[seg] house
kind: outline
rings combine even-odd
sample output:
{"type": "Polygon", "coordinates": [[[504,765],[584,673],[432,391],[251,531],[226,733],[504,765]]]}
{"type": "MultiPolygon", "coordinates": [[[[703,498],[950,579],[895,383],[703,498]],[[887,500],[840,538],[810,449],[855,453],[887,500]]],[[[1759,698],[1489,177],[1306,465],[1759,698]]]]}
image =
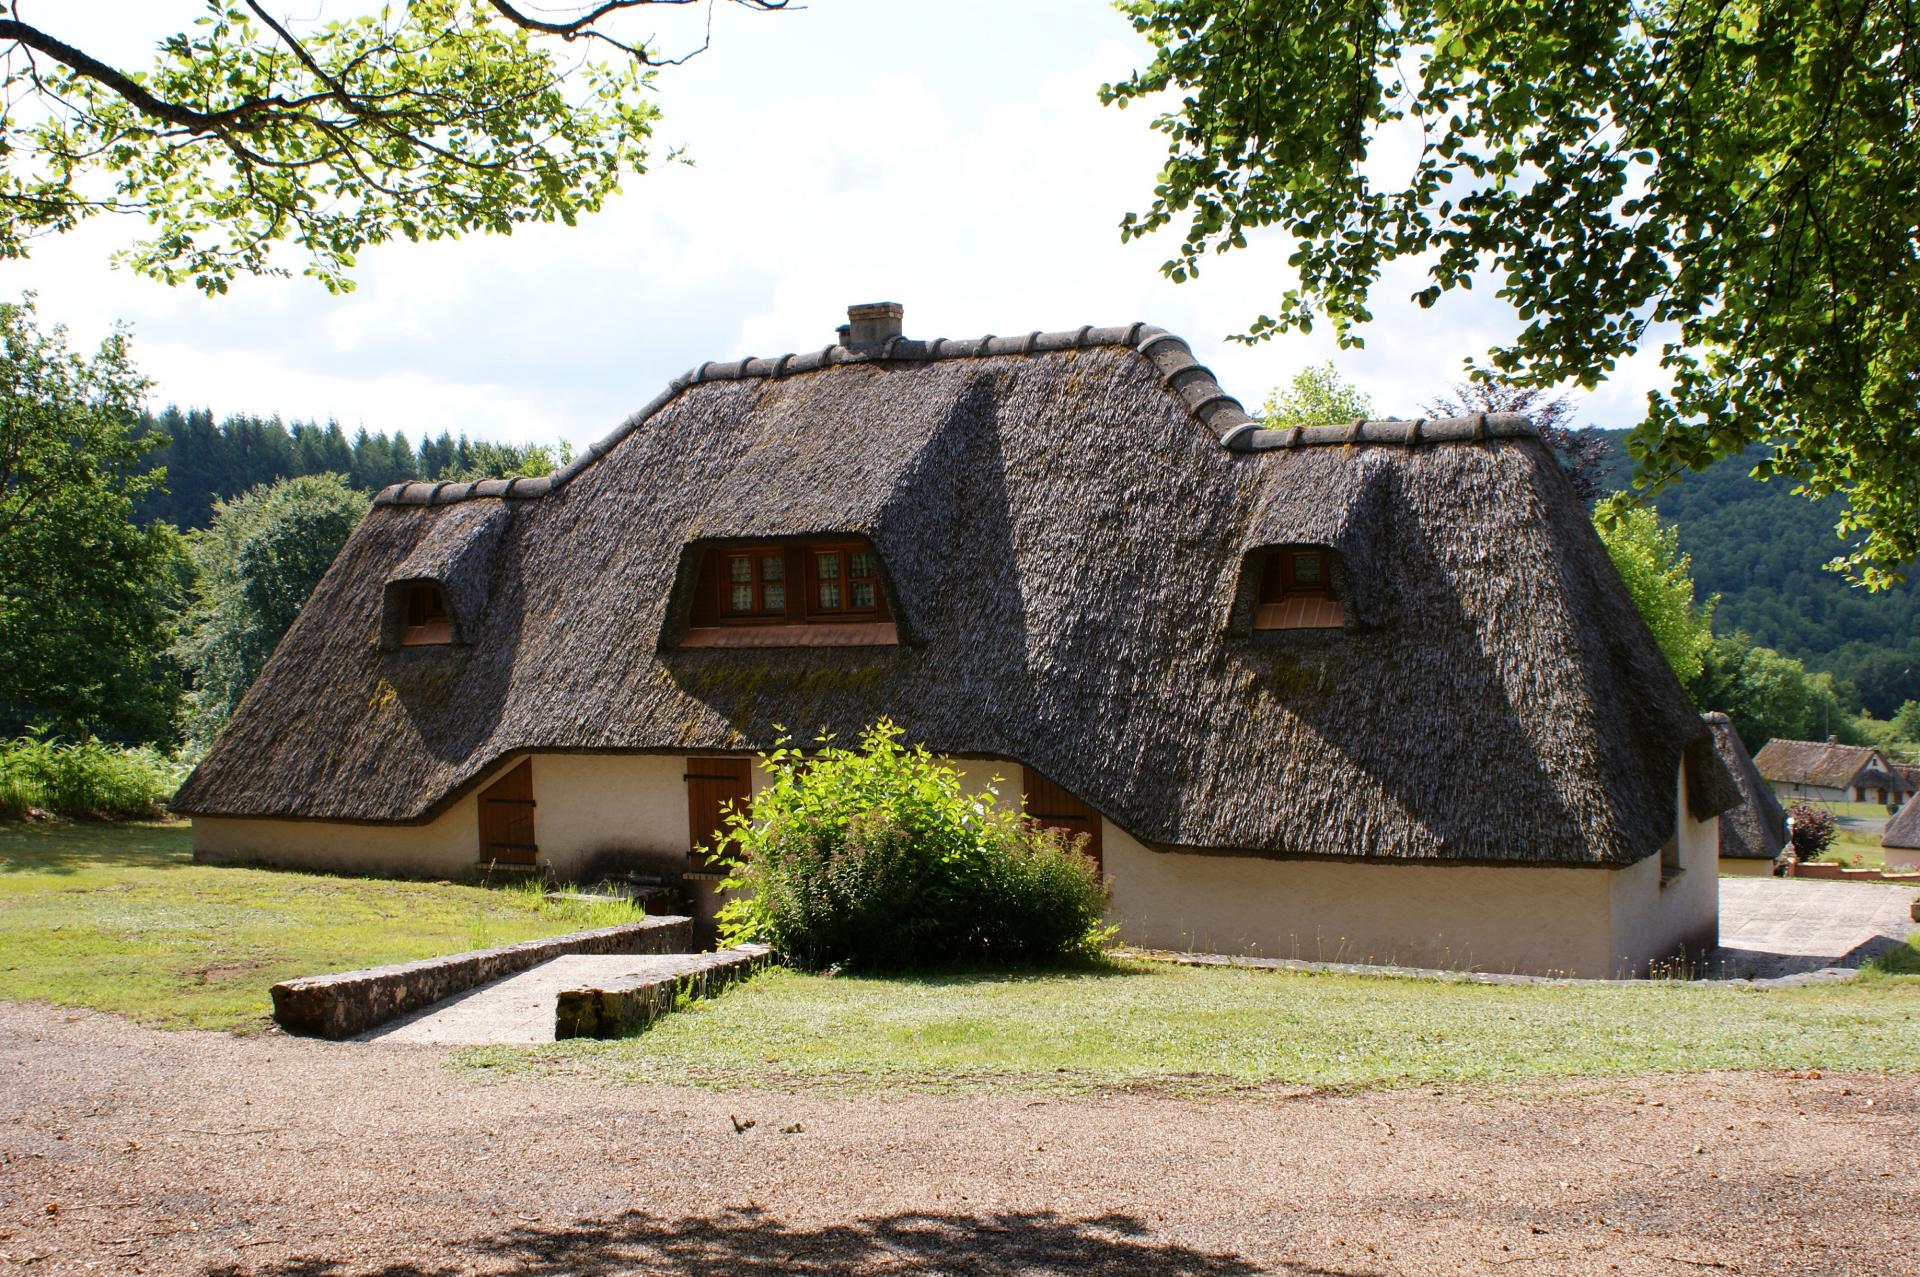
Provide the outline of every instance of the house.
{"type": "Polygon", "coordinates": [[[727,804],[759,783],[751,758],[781,737],[851,736],[884,714],[983,784],[996,775],[1048,823],[1083,832],[1107,876],[1120,937],[1150,947],[1589,975],[1635,971],[1716,938],[1716,817],[1739,797],[1548,448],[1516,415],[1262,430],[1174,335],[1142,324],[962,340],[906,340],[895,304],[854,308],[838,342],[810,353],[702,364],[552,477],[400,486],[383,491],[174,805],[193,814],[196,856],[367,872],[451,875],[513,860],[571,878],[616,865],[688,873],[727,804]]]}
{"type": "Polygon", "coordinates": [[[1887,821],[1881,837],[1885,865],[1890,870],[1920,870],[1920,802],[1910,801],[1894,816],[1887,821]]]}
{"type": "Polygon", "coordinates": [[[1784,808],[1755,765],[1727,714],[1714,712],[1702,716],[1712,730],[1719,758],[1741,793],[1740,804],[1720,814],[1718,829],[1719,872],[1731,874],[1771,874],[1774,859],[1788,841],[1787,819],[1784,808]]]}
{"type": "Polygon", "coordinates": [[[1898,807],[1913,793],[1914,787],[1878,747],[1842,745],[1832,735],[1823,743],[1774,738],[1755,757],[1755,765],[1782,798],[1832,802],[1859,802],[1898,807]]]}

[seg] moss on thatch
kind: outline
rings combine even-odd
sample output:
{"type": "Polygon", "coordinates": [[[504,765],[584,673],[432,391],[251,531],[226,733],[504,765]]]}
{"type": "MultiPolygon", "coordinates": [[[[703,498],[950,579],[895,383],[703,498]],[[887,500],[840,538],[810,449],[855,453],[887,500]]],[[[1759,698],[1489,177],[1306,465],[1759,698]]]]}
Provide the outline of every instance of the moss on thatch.
{"type": "Polygon", "coordinates": [[[1687,757],[1697,815],[1738,801],[1702,725],[1640,620],[1554,458],[1529,429],[1503,418],[1288,434],[1258,431],[1175,337],[1137,326],[971,343],[910,343],[703,367],[551,480],[390,490],[357,531],[176,805],[191,812],[388,821],[428,818],[507,755],[544,750],[667,751],[770,746],[781,724],[798,737],[853,732],[886,714],[935,750],[1033,765],[1152,846],[1280,854],[1583,864],[1631,863],[1671,836],[1675,769],[1687,757]],[[685,547],[707,538],[864,535],[880,550],[902,642],[890,648],[682,649],[685,547]],[[459,510],[492,509],[489,596],[464,630],[467,648],[379,650],[381,588],[459,510]],[[1254,550],[1299,541],[1332,545],[1349,599],[1347,629],[1327,634],[1256,632],[1233,622],[1254,550]]]}

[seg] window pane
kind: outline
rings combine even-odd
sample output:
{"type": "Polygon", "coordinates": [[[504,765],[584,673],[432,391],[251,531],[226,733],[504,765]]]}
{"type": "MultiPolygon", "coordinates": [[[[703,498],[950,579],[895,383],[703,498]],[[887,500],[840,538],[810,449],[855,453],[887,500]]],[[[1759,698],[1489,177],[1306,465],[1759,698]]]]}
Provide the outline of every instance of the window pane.
{"type": "Polygon", "coordinates": [[[752,558],[744,556],[734,556],[729,559],[730,580],[734,582],[751,582],[753,578],[752,558]]]}
{"type": "Polygon", "coordinates": [[[819,586],[819,606],[824,610],[838,610],[840,606],[840,585],[832,583],[822,582],[819,586]]]}
{"type": "Polygon", "coordinates": [[[835,581],[839,579],[840,571],[840,559],[838,553],[816,553],[816,575],[822,581],[835,581]]]}
{"type": "Polygon", "coordinates": [[[761,558],[761,579],[766,582],[779,582],[784,580],[784,555],[772,555],[761,558]]]}
{"type": "Polygon", "coordinates": [[[1319,584],[1322,580],[1322,559],[1318,553],[1305,553],[1292,555],[1292,568],[1293,578],[1296,583],[1304,585],[1319,584]]]}
{"type": "Polygon", "coordinates": [[[871,582],[852,582],[848,588],[850,607],[861,610],[873,609],[874,605],[874,588],[871,582]]]}
{"type": "Polygon", "coordinates": [[[869,578],[874,575],[872,568],[872,556],[865,552],[855,552],[850,556],[848,576],[854,579],[869,578]]]}
{"type": "Polygon", "coordinates": [[[771,612],[785,611],[784,584],[775,583],[766,585],[763,590],[764,610],[771,612]]]}
{"type": "Polygon", "coordinates": [[[742,613],[751,612],[753,608],[753,591],[750,584],[743,585],[737,584],[731,587],[730,608],[733,612],[742,613]]]}

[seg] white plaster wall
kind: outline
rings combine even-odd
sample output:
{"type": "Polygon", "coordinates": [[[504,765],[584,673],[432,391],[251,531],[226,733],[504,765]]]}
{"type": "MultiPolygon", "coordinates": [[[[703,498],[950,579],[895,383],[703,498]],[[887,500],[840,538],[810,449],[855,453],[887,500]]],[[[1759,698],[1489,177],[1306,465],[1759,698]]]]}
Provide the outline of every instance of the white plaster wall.
{"type": "Polygon", "coordinates": [[[672,875],[685,870],[690,841],[686,775],[688,758],[680,755],[538,755],[532,757],[536,834],[540,864],[558,878],[577,878],[597,856],[613,854],[632,860],[628,867],[672,875]]]}
{"type": "Polygon", "coordinates": [[[1125,941],[1145,947],[1323,961],[1390,963],[1452,969],[1601,976],[1611,974],[1609,919],[1610,884],[1617,872],[1601,869],[1298,860],[1153,852],[1108,821],[1104,827],[1105,864],[1113,890],[1112,918],[1125,941]]]}
{"type": "Polygon", "coordinates": [[[478,819],[476,798],[469,793],[433,822],[422,825],[365,825],[340,822],[260,819],[196,815],[192,821],[192,841],[195,861],[213,864],[249,863],[341,873],[417,877],[463,877],[474,873],[478,846],[478,819]]]}
{"type": "MultiPolygon", "coordinates": [[[[684,756],[534,754],[535,827],[540,865],[562,879],[577,876],[601,853],[618,853],[660,873],[676,873],[685,868],[690,843],[684,756]]],[[[199,815],[192,821],[195,858],[207,863],[249,862],[336,872],[421,876],[459,876],[474,872],[479,852],[477,793],[520,761],[518,757],[504,761],[478,786],[433,821],[416,825],[371,825],[323,821],[267,820],[199,815]]]]}
{"type": "Polygon", "coordinates": [[[1678,957],[1688,950],[1701,951],[1718,943],[1718,817],[1695,821],[1688,807],[1685,768],[1677,768],[1674,814],[1680,873],[1662,885],[1661,857],[1656,854],[1614,873],[1611,906],[1613,975],[1645,974],[1651,966],[1678,957]]]}

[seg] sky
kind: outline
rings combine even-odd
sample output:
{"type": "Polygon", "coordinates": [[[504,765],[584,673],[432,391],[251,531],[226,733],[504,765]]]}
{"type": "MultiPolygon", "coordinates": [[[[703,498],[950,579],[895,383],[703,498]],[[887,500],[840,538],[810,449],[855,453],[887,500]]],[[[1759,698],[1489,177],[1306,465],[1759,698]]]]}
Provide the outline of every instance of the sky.
{"type": "MultiPolygon", "coordinates": [[[[1284,238],[1257,235],[1248,250],[1209,259],[1199,279],[1175,286],[1159,273],[1173,240],[1120,243],[1120,217],[1145,208],[1166,150],[1144,110],[1101,107],[1096,90],[1145,61],[1146,46],[1104,0],[970,0],[964,4],[810,0],[806,8],[769,15],[718,5],[710,49],[657,79],[656,157],[683,146],[691,163],[659,163],[577,227],[540,227],[452,242],[388,245],[361,255],[355,292],[338,297],[296,272],[291,279],[245,279],[219,299],[143,280],[108,262],[139,233],[138,222],[108,217],[37,245],[29,261],[0,263],[0,297],[37,289],[42,321],[67,323],[77,344],[95,344],[116,320],[132,326],[136,363],[155,383],[151,401],[390,430],[583,445],[606,434],[678,374],[703,362],[827,346],[851,302],[900,301],[909,337],[963,337],[1148,321],[1178,333],[1250,409],[1304,366],[1329,359],[1373,397],[1380,416],[1409,415],[1461,377],[1463,364],[1519,327],[1488,282],[1424,312],[1405,299],[1423,282],[1416,267],[1396,267],[1376,288],[1365,350],[1339,351],[1323,331],[1246,346],[1229,342],[1290,285],[1284,238]]],[[[33,16],[55,36],[124,65],[141,65],[161,35],[185,29],[200,8],[190,0],[67,0],[33,16]]],[[[1656,357],[1644,354],[1579,403],[1578,424],[1632,426],[1657,378],[1656,357]]],[[[645,18],[675,48],[700,42],[699,9],[645,18]]],[[[276,0],[280,14],[300,19],[348,11],[342,0],[276,0]]],[[[1402,160],[1388,144],[1373,159],[1387,168],[1402,160]]]]}

